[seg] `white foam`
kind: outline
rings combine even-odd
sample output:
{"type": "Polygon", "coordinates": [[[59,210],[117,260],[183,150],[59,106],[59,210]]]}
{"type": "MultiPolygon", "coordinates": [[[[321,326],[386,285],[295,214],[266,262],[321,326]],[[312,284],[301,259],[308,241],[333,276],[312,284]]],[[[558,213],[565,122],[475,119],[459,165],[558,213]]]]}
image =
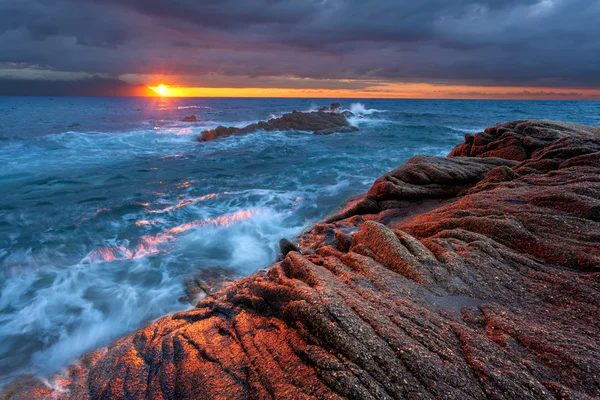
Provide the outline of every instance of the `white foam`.
{"type": "MultiPolygon", "coordinates": [[[[282,237],[293,237],[301,231],[304,221],[290,221],[291,210],[278,212],[268,208],[241,209],[218,215],[218,209],[228,209],[228,203],[212,209],[201,208],[197,205],[195,211],[202,214],[204,218],[169,227],[159,226],[160,232],[146,241],[143,236],[137,240],[119,241],[107,240],[117,246],[130,246],[130,251],[103,257],[87,257],[79,263],[67,267],[50,265],[41,266],[38,270],[28,270],[6,276],[0,296],[0,309],[14,310],[0,315],[0,336],[5,340],[0,345],[0,359],[14,350],[10,342],[25,340],[39,349],[33,353],[30,365],[36,365],[35,373],[47,374],[67,365],[86,352],[103,346],[155,318],[188,307],[176,301],[183,293],[182,280],[202,267],[223,266],[234,268],[241,274],[248,274],[274,261],[277,253],[277,240],[282,237]],[[150,245],[160,252],[161,258],[155,258],[150,245]],[[144,242],[144,253],[134,250],[144,242]],[[32,298],[31,288],[36,288],[32,298]]],[[[278,192],[265,191],[265,201],[275,201],[278,192]]],[[[33,265],[37,263],[27,254],[21,254],[21,262],[33,265]]],[[[294,194],[281,193],[288,203],[292,201],[294,194]]]]}
{"type": "Polygon", "coordinates": [[[199,135],[201,128],[180,127],[180,128],[141,129],[118,133],[88,132],[68,132],[49,135],[24,142],[15,141],[4,146],[0,152],[0,162],[3,166],[2,174],[28,173],[32,171],[42,170],[47,173],[69,170],[79,167],[88,167],[126,161],[145,155],[154,155],[171,154],[190,150],[190,142],[194,137],[199,135]]]}
{"type": "Polygon", "coordinates": [[[482,132],[485,128],[486,127],[480,128],[482,127],[471,128],[463,127],[447,126],[447,128],[458,132],[465,133],[469,133],[474,134],[478,132],[482,132]]]}
{"type": "Polygon", "coordinates": [[[207,106],[195,105],[191,105],[189,106],[179,106],[176,108],[180,110],[189,109],[212,109],[212,107],[207,106]]]}
{"type": "Polygon", "coordinates": [[[371,115],[375,113],[380,113],[387,112],[387,110],[371,109],[367,109],[364,104],[360,103],[352,103],[348,111],[349,111],[358,116],[371,115]]]}

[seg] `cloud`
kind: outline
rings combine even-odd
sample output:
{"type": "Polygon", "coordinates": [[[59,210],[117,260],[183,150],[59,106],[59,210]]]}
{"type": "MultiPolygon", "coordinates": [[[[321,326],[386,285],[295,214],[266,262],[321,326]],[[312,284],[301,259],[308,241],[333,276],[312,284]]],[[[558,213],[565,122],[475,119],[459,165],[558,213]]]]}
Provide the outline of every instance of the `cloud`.
{"type": "Polygon", "coordinates": [[[0,76],[0,95],[5,96],[147,96],[155,94],[147,86],[131,85],[119,80],[99,77],[94,76],[81,79],[55,80],[47,79],[19,79],[13,78],[7,79],[0,76]]]}
{"type": "Polygon", "coordinates": [[[254,83],[286,81],[291,77],[328,81],[334,80],[448,83],[477,85],[600,88],[600,23],[600,0],[425,0],[415,1],[383,0],[372,2],[353,0],[172,0],[21,0],[17,2],[0,1],[0,61],[29,68],[117,77],[135,77],[139,81],[160,75],[170,82],[209,86],[212,80],[222,86],[233,85],[254,76],[254,83]]]}

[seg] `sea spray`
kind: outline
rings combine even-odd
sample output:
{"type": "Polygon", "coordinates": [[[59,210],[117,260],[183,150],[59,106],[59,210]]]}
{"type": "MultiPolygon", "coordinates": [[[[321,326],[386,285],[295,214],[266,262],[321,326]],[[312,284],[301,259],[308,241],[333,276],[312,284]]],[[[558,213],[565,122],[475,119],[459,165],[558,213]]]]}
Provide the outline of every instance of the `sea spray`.
{"type": "Polygon", "coordinates": [[[367,109],[364,104],[360,103],[352,103],[349,108],[348,111],[349,111],[358,116],[366,115],[370,115],[374,113],[378,113],[387,112],[387,110],[382,110],[371,108],[372,109],[367,109]]]}

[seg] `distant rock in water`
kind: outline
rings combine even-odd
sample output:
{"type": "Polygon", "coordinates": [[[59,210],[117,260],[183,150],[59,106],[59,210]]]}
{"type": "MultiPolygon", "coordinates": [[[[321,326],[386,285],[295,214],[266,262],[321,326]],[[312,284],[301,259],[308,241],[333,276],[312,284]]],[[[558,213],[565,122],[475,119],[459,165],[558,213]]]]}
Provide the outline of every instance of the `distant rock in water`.
{"type": "Polygon", "coordinates": [[[90,353],[63,372],[43,380],[25,376],[0,394],[2,399],[429,399],[600,399],[600,193],[600,128],[548,121],[517,121],[501,124],[466,138],[448,157],[417,156],[377,180],[368,193],[348,203],[345,208],[301,236],[298,247],[285,239],[280,244],[285,259],[212,293],[205,286],[206,278],[197,278],[189,284],[191,296],[207,294],[194,309],[166,316],[106,347],[90,353]]]}
{"type": "Polygon", "coordinates": [[[247,134],[258,130],[273,131],[287,131],[292,130],[307,131],[311,131],[315,134],[331,134],[337,132],[351,132],[359,130],[348,122],[347,118],[354,115],[349,112],[341,113],[330,111],[334,109],[339,111],[339,107],[330,108],[340,104],[333,104],[325,108],[329,111],[303,112],[294,111],[277,118],[252,124],[242,128],[219,126],[212,130],[203,131],[199,139],[200,142],[208,141],[227,136],[247,134]]]}
{"type": "Polygon", "coordinates": [[[197,118],[196,115],[190,115],[192,116],[188,116],[183,119],[183,122],[197,122],[197,118]]]}
{"type": "Polygon", "coordinates": [[[341,110],[341,104],[339,103],[333,103],[328,106],[324,106],[319,109],[318,111],[328,112],[333,113],[339,113],[341,110]]]}

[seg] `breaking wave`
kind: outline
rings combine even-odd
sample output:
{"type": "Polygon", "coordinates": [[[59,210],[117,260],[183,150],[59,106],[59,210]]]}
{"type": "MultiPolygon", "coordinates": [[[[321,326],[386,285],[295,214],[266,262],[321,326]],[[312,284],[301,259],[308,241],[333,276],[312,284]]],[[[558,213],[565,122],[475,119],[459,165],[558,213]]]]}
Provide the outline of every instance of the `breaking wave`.
{"type": "Polygon", "coordinates": [[[195,109],[204,109],[209,110],[213,108],[208,106],[194,105],[189,105],[187,106],[178,106],[177,108],[178,110],[195,109]]]}
{"type": "Polygon", "coordinates": [[[364,104],[360,103],[352,103],[349,108],[348,111],[349,111],[358,116],[371,115],[375,113],[379,113],[388,112],[387,110],[382,110],[371,108],[373,109],[367,109],[364,104]]]}

